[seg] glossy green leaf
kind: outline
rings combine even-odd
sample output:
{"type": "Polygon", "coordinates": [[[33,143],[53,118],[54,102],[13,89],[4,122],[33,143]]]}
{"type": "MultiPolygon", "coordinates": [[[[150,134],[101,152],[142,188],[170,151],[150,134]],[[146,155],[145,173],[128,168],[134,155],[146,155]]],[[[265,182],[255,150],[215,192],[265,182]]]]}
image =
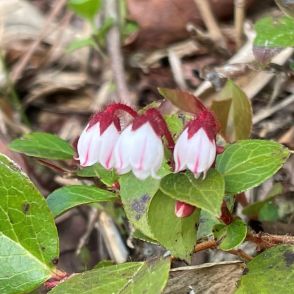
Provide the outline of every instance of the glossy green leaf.
{"type": "Polygon", "coordinates": [[[269,294],[273,293],[278,294],[289,294],[293,293],[294,285],[294,246],[288,245],[279,245],[265,251],[258,255],[251,261],[247,265],[247,270],[245,270],[240,282],[239,288],[237,289],[236,294],[249,294],[254,293],[269,294]]]}
{"type": "Polygon", "coordinates": [[[279,213],[279,209],[278,205],[271,201],[270,201],[266,203],[265,204],[260,210],[258,219],[263,222],[273,222],[277,221],[280,217],[279,213]]]}
{"type": "Polygon", "coordinates": [[[277,48],[294,47],[294,19],[290,17],[282,17],[278,19],[276,18],[266,17],[258,20],[255,26],[256,31],[257,35],[254,41],[254,46],[261,47],[277,48]]]}
{"type": "Polygon", "coordinates": [[[148,222],[153,236],[162,246],[171,251],[171,254],[181,259],[190,260],[196,241],[196,224],[199,218],[199,209],[196,209],[194,213],[190,216],[185,218],[178,218],[175,214],[175,205],[176,201],[160,191],[158,191],[151,201],[148,212],[148,222]]]}
{"type": "Polygon", "coordinates": [[[106,18],[100,27],[96,29],[95,33],[94,31],[95,38],[99,43],[99,45],[104,46],[105,41],[107,32],[108,32],[111,27],[115,24],[115,20],[112,18],[106,18]]]}
{"type": "Polygon", "coordinates": [[[172,115],[168,115],[164,116],[164,118],[170,131],[174,137],[180,134],[182,131],[184,127],[183,119],[181,118],[176,114],[172,115]]]}
{"type": "Polygon", "coordinates": [[[93,186],[77,185],[67,186],[58,189],[53,192],[48,196],[47,201],[49,207],[54,216],[54,217],[58,216],[68,210],[79,205],[92,203],[99,202],[112,201],[118,198],[116,196],[114,193],[93,186]]]}
{"type": "Polygon", "coordinates": [[[50,293],[55,294],[79,294],[83,293],[94,294],[100,293],[107,294],[111,294],[115,293],[126,294],[130,293],[134,294],[145,293],[161,293],[168,279],[169,267],[169,260],[160,260],[153,263],[149,263],[133,262],[103,267],[79,274],[72,277],[54,288],[50,293]]]}
{"type": "Polygon", "coordinates": [[[68,3],[69,8],[73,10],[77,15],[81,17],[89,20],[93,20],[93,19],[101,7],[101,0],[69,0],[68,3]]]}
{"type": "Polygon", "coordinates": [[[252,111],[251,104],[245,93],[232,81],[228,80],[220,95],[213,104],[213,110],[217,118],[219,118],[221,126],[221,133],[228,141],[232,142],[237,140],[249,138],[251,132],[252,124],[252,111]]]}
{"type": "Polygon", "coordinates": [[[257,201],[247,206],[243,209],[242,213],[250,217],[255,217],[259,215],[259,213],[263,207],[266,203],[271,201],[276,197],[279,195],[281,195],[283,191],[283,187],[281,183],[276,183],[272,188],[265,199],[263,200],[257,201]]]}
{"type": "Polygon", "coordinates": [[[282,166],[289,156],[289,150],[282,145],[273,141],[261,140],[243,140],[235,143],[228,146],[222,154],[217,157],[216,166],[217,170],[222,173],[225,179],[225,189],[227,193],[232,194],[240,193],[240,192],[245,191],[258,185],[276,173],[282,166]]]}
{"type": "Polygon", "coordinates": [[[247,227],[245,223],[241,220],[240,219],[236,219],[230,224],[229,225],[217,224],[214,229],[214,234],[217,239],[222,241],[220,242],[219,248],[226,251],[231,250],[237,247],[242,244],[246,237],[247,233],[247,227]]]}
{"type": "Polygon", "coordinates": [[[208,171],[205,180],[195,178],[193,174],[189,172],[183,173],[172,174],[168,175],[162,179],[160,185],[160,189],[166,194],[176,200],[182,201],[207,211],[213,215],[218,216],[220,215],[220,210],[224,195],[224,181],[222,175],[214,169],[208,171]]]}
{"type": "Polygon", "coordinates": [[[142,241],[154,244],[158,244],[158,242],[152,239],[145,235],[140,231],[139,230],[135,230],[132,235],[132,238],[138,239],[142,241]]]}
{"type": "Polygon", "coordinates": [[[81,177],[98,177],[105,185],[110,186],[116,182],[117,182],[119,177],[118,176],[114,170],[107,170],[104,168],[99,164],[95,164],[93,165],[88,167],[82,168],[81,169],[77,171],[77,175],[81,177]]]}
{"type": "Polygon", "coordinates": [[[13,162],[3,155],[0,155],[0,255],[1,259],[0,276],[0,293],[10,294],[11,293],[26,293],[37,287],[50,277],[58,258],[59,251],[57,231],[52,216],[44,198],[40,194],[31,182],[13,162]]]}
{"type": "Polygon", "coordinates": [[[197,231],[197,240],[209,237],[210,236],[213,234],[213,229],[215,225],[220,223],[220,222],[217,217],[204,210],[201,210],[200,214],[198,230],[197,231]]]}
{"type": "Polygon", "coordinates": [[[62,139],[52,134],[41,132],[33,132],[25,135],[21,138],[13,140],[9,145],[10,149],[17,152],[23,153],[30,156],[55,160],[63,160],[72,159],[74,155],[74,151],[70,144],[62,139]]]}
{"type": "Polygon", "coordinates": [[[95,42],[94,41],[91,37],[86,37],[88,38],[77,39],[73,40],[67,47],[67,52],[69,52],[70,53],[82,48],[87,47],[91,47],[95,46],[95,42]]]}
{"type": "Polygon", "coordinates": [[[152,235],[147,222],[147,215],[150,203],[153,197],[159,189],[160,180],[154,179],[150,177],[143,181],[136,178],[132,173],[128,173],[128,174],[121,176],[119,181],[120,185],[120,193],[121,199],[123,203],[126,214],[130,222],[145,235],[152,239],[152,235]]]}
{"type": "Polygon", "coordinates": [[[169,276],[170,262],[169,258],[165,259],[162,259],[153,263],[145,263],[144,265],[134,276],[129,282],[119,293],[124,294],[148,293],[161,294],[167,282],[169,276]]]}

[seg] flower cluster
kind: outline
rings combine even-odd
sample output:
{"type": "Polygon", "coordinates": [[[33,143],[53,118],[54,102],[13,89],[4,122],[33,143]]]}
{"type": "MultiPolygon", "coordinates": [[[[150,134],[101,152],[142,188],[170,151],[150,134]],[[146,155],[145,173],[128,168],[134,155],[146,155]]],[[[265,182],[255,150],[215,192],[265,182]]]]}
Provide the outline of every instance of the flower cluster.
{"type": "MultiPolygon", "coordinates": [[[[118,103],[110,105],[103,111],[98,113],[93,116],[79,138],[77,146],[78,158],[80,162],[81,166],[90,166],[96,163],[101,164],[105,169],[110,169],[114,168],[118,174],[124,174],[132,171],[137,178],[143,180],[150,176],[154,178],[159,178],[158,173],[164,159],[164,151],[163,138],[165,138],[168,148],[173,152],[173,156],[175,167],[175,173],[188,169],[198,178],[202,173],[204,178],[208,169],[211,167],[215,160],[217,150],[216,145],[217,124],[215,119],[210,111],[203,107],[195,119],[189,121],[175,143],[169,131],[165,121],[158,110],[154,108],[147,109],[144,114],[139,114],[127,105],[118,103]],[[132,118],[131,123],[123,129],[119,115],[123,112],[129,114],[132,118]]],[[[178,217],[184,217],[193,213],[194,207],[182,202],[176,202],[175,212],[178,217]]]]}
{"type": "Polygon", "coordinates": [[[150,176],[155,178],[159,178],[157,173],[162,164],[164,156],[164,147],[162,141],[162,137],[166,137],[168,143],[170,148],[174,147],[174,142],[169,132],[166,124],[159,111],[153,108],[147,110],[144,114],[140,115],[128,106],[121,104],[112,104],[103,111],[96,114],[92,117],[78,140],[77,148],[79,159],[81,166],[90,166],[96,163],[100,163],[104,168],[109,169],[115,168],[118,174],[124,174],[132,171],[137,178],[143,180],[150,176]],[[121,130],[121,125],[119,117],[119,112],[125,112],[133,117],[132,123],[123,130],[121,130]]]}

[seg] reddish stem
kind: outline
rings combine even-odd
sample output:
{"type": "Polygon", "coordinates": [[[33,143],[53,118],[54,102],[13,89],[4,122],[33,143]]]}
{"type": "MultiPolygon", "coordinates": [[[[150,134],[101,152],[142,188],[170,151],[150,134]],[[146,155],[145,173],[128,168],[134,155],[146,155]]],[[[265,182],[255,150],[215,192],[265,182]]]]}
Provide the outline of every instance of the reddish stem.
{"type": "Polygon", "coordinates": [[[231,213],[227,207],[227,206],[225,201],[223,201],[221,208],[221,215],[220,219],[227,225],[229,225],[233,220],[233,215],[232,217],[231,213]]]}
{"type": "Polygon", "coordinates": [[[137,112],[127,105],[125,104],[119,103],[115,103],[110,105],[104,110],[107,112],[111,112],[109,113],[119,111],[121,111],[119,110],[124,111],[131,115],[132,117],[136,117],[137,116],[137,112]]]}
{"type": "Polygon", "coordinates": [[[148,113],[149,115],[154,117],[157,121],[159,125],[162,132],[162,136],[163,134],[167,140],[168,144],[168,148],[172,150],[174,149],[175,143],[173,138],[170,132],[164,119],[161,114],[157,109],[153,108],[146,110],[146,114],[148,113]]]}

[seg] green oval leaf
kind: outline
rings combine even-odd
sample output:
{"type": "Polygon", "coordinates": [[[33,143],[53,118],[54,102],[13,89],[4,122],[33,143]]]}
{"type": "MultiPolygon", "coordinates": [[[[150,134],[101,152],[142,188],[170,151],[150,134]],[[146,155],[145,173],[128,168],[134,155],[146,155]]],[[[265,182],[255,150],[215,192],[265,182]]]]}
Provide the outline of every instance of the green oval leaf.
{"type": "Polygon", "coordinates": [[[277,48],[294,47],[294,19],[290,17],[282,17],[278,19],[276,18],[267,17],[261,19],[256,23],[255,27],[257,35],[254,41],[254,46],[261,47],[277,48]]]}
{"type": "Polygon", "coordinates": [[[154,179],[150,177],[143,181],[138,179],[131,173],[129,173],[120,177],[119,184],[120,182],[120,193],[121,199],[123,203],[126,214],[130,222],[145,235],[152,239],[153,237],[149,228],[147,221],[147,215],[150,203],[153,197],[159,189],[160,180],[154,179]]]}
{"type": "Polygon", "coordinates": [[[269,202],[270,202],[276,197],[282,194],[283,190],[283,187],[281,183],[275,183],[272,188],[269,192],[266,198],[262,200],[258,201],[255,202],[247,206],[243,209],[242,213],[252,218],[257,217],[264,206],[269,202]]]}
{"type": "Polygon", "coordinates": [[[133,262],[99,268],[76,275],[70,278],[53,289],[50,293],[55,294],[80,294],[82,293],[95,294],[99,293],[108,294],[118,293],[123,294],[148,293],[161,293],[164,288],[168,278],[170,263],[168,259],[167,259],[149,263],[133,262]]]}
{"type": "Polygon", "coordinates": [[[51,193],[47,198],[47,202],[50,209],[54,216],[55,217],[72,208],[79,205],[93,203],[98,202],[111,201],[117,199],[116,195],[113,193],[93,186],[77,185],[67,186],[58,189],[51,193]]]}
{"type": "Polygon", "coordinates": [[[196,242],[196,223],[198,222],[200,209],[196,209],[194,213],[190,216],[185,218],[178,218],[175,214],[175,207],[176,201],[166,195],[162,192],[158,191],[151,201],[148,212],[148,222],[153,236],[161,245],[170,250],[173,256],[189,261],[196,242]]]}
{"type": "Polygon", "coordinates": [[[252,124],[252,109],[251,104],[245,93],[232,81],[228,80],[225,86],[221,92],[219,97],[214,101],[213,100],[212,108],[221,125],[221,133],[229,142],[233,142],[237,140],[249,138],[251,132],[252,124]]]}
{"type": "Polygon", "coordinates": [[[118,176],[114,170],[106,170],[104,167],[97,163],[91,166],[83,168],[77,171],[77,175],[81,177],[98,177],[105,185],[110,186],[117,181],[119,177],[118,176]]]}
{"type": "Polygon", "coordinates": [[[248,268],[245,275],[242,276],[239,287],[236,292],[236,294],[259,293],[263,293],[288,294],[293,293],[294,285],[294,246],[286,245],[280,245],[265,251],[257,256],[251,261],[248,264],[248,268]]]}
{"type": "Polygon", "coordinates": [[[247,233],[247,226],[241,219],[237,219],[232,222],[232,223],[228,225],[218,224],[216,225],[214,230],[214,234],[217,239],[222,241],[220,242],[219,248],[225,251],[231,250],[237,247],[242,244],[246,237],[247,233]]]}
{"type": "Polygon", "coordinates": [[[21,138],[13,140],[9,145],[10,149],[17,152],[23,153],[30,156],[55,160],[62,160],[73,159],[74,151],[70,144],[62,139],[52,134],[41,132],[33,132],[25,135],[21,138]]]}
{"type": "Polygon", "coordinates": [[[47,205],[45,200],[28,178],[21,171],[13,162],[3,155],[0,155],[0,179],[1,183],[0,188],[0,255],[1,259],[0,276],[0,293],[10,294],[11,293],[26,293],[35,288],[51,276],[59,253],[58,237],[53,218],[47,205]]]}
{"type": "Polygon", "coordinates": [[[289,150],[282,145],[273,141],[261,140],[245,140],[237,142],[228,146],[222,154],[217,157],[216,166],[217,170],[222,173],[225,179],[225,189],[228,194],[236,194],[254,187],[265,181],[277,172],[282,166],[289,156],[289,150]]]}
{"type": "Polygon", "coordinates": [[[92,20],[100,9],[101,7],[101,0],[69,0],[68,4],[69,8],[73,10],[77,15],[83,18],[85,18],[89,20],[92,20]]]}
{"type": "Polygon", "coordinates": [[[197,240],[209,237],[210,236],[213,234],[213,228],[215,225],[220,223],[220,220],[219,222],[218,218],[204,210],[201,210],[200,215],[199,224],[197,232],[197,240]]]}
{"type": "Polygon", "coordinates": [[[182,201],[207,211],[213,215],[218,216],[220,215],[221,207],[224,195],[224,181],[222,175],[214,169],[208,171],[205,180],[200,179],[196,179],[192,173],[188,172],[185,173],[171,174],[163,178],[160,184],[160,189],[167,195],[173,198],[173,199],[182,201]]]}

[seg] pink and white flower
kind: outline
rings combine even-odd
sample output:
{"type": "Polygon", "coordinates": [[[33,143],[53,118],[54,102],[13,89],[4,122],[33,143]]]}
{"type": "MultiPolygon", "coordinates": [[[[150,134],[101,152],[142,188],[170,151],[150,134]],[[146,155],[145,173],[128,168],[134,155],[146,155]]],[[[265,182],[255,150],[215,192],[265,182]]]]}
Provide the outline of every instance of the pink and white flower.
{"type": "Polygon", "coordinates": [[[109,169],[114,168],[114,158],[113,153],[115,145],[119,137],[121,129],[120,121],[116,113],[119,109],[120,110],[126,111],[134,117],[137,113],[127,106],[122,104],[113,104],[108,106],[105,111],[95,114],[90,120],[88,124],[82,133],[78,141],[77,148],[78,155],[80,162],[81,166],[90,166],[96,163],[100,163],[104,168],[109,169]]]}
{"type": "Polygon", "coordinates": [[[92,125],[88,125],[83,131],[80,137],[77,145],[77,149],[81,166],[90,166],[96,163],[100,163],[103,167],[107,169],[111,169],[114,163],[113,154],[113,150],[116,143],[118,139],[120,130],[114,123],[111,123],[102,133],[100,123],[99,121],[92,125]]]}
{"type": "Polygon", "coordinates": [[[196,208],[196,207],[193,206],[184,202],[178,201],[176,201],[175,209],[175,213],[177,217],[182,218],[187,217],[191,215],[192,215],[196,208]]]}
{"type": "MultiPolygon", "coordinates": [[[[159,178],[157,173],[162,164],[164,156],[164,149],[161,137],[165,135],[172,140],[171,136],[168,132],[167,127],[163,119],[157,110],[153,109],[148,109],[145,114],[135,118],[132,124],[127,127],[121,134],[116,144],[114,152],[116,169],[119,174],[124,174],[132,171],[137,178],[143,180],[150,176],[154,178],[159,178]]],[[[172,145],[173,142],[169,141],[172,145]]]]}
{"type": "Polygon", "coordinates": [[[215,119],[211,113],[207,111],[204,111],[199,114],[197,118],[189,122],[185,129],[179,137],[176,143],[174,151],[175,172],[178,172],[187,169],[191,170],[194,173],[195,177],[199,177],[200,173],[204,172],[204,176],[209,168],[211,167],[215,160],[216,154],[216,144],[215,139],[217,131],[217,125],[215,119]]]}

